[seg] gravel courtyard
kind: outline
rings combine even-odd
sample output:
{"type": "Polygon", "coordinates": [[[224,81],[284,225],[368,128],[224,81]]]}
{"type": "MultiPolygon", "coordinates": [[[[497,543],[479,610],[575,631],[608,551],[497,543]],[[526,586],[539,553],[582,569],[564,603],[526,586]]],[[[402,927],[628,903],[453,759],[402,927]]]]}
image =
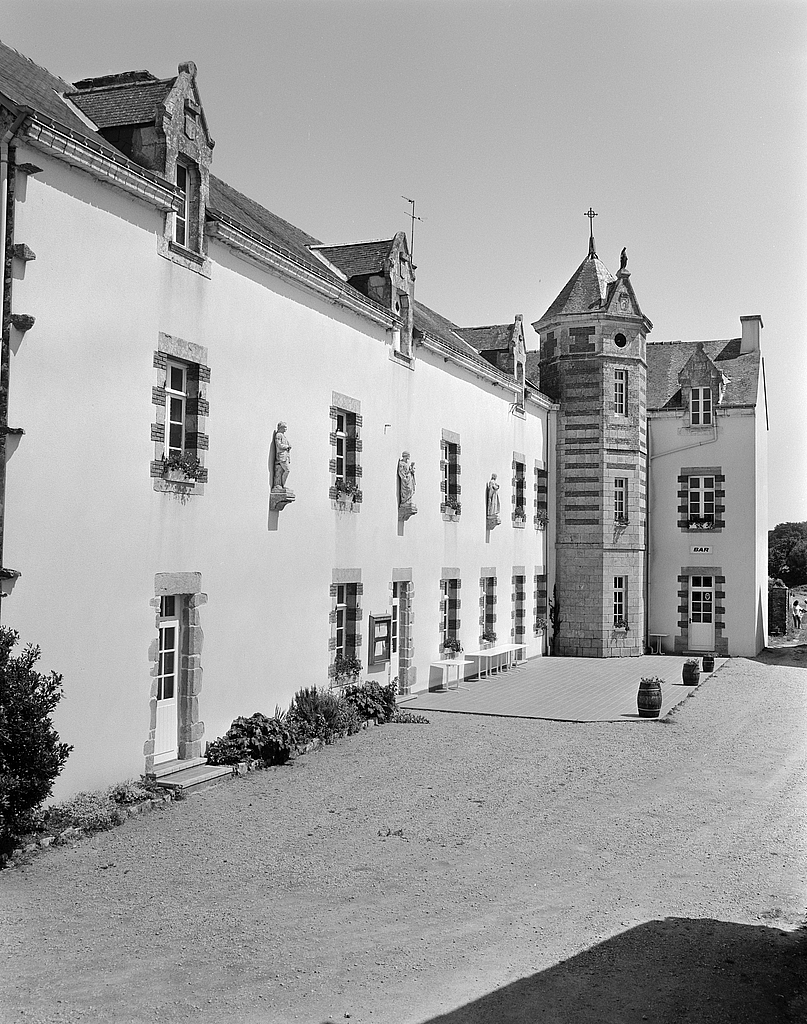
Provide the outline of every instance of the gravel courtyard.
{"type": "Polygon", "coordinates": [[[431,725],[392,725],[373,729],[286,766],[250,775],[0,874],[0,1021],[7,1022],[160,1022],[166,1024],[333,1022],[396,1024],[567,1024],[793,1022],[806,1020],[804,932],[807,868],[805,833],[807,674],[801,667],[733,659],[663,722],[575,724],[430,713],[431,725]]]}

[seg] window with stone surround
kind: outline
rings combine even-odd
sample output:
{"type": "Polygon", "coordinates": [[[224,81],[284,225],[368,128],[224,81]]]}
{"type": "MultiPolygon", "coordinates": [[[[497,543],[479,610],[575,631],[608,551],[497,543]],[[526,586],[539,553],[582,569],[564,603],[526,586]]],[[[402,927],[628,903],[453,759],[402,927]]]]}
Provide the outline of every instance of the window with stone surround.
{"type": "Polygon", "coordinates": [[[627,478],[621,477],[614,478],[614,518],[617,523],[626,523],[628,520],[628,482],[627,478]]]}
{"type": "Polygon", "coordinates": [[[535,600],[534,615],[534,635],[539,635],[546,630],[548,621],[547,592],[547,578],[545,573],[534,575],[534,596],[535,600]]]}
{"type": "Polygon", "coordinates": [[[525,641],[526,625],[525,621],[526,609],[526,575],[519,571],[512,575],[512,606],[511,615],[512,619],[511,636],[516,644],[521,644],[525,641]]]}
{"type": "Polygon", "coordinates": [[[492,643],[496,630],[496,596],[497,578],[493,574],[480,576],[480,642],[488,641],[492,643]]]}
{"type": "Polygon", "coordinates": [[[329,647],[332,653],[331,674],[333,676],[333,662],[338,655],[344,658],[359,657],[362,641],[360,630],[362,611],[359,601],[362,594],[362,585],[359,581],[352,582],[333,582],[330,589],[332,604],[330,616],[331,632],[329,647]]]}
{"type": "Polygon", "coordinates": [[[534,520],[535,527],[541,530],[546,529],[548,522],[548,471],[537,463],[534,468],[535,474],[535,500],[536,510],[534,520]]]}
{"type": "Polygon", "coordinates": [[[456,576],[440,579],[440,640],[441,650],[445,650],[447,642],[458,640],[460,621],[459,617],[460,601],[459,597],[461,582],[456,576]]]}
{"type": "Polygon", "coordinates": [[[461,512],[461,506],[460,497],[461,489],[459,481],[460,471],[459,459],[461,451],[458,435],[443,429],[441,444],[441,512],[445,518],[457,518],[461,512]]]}
{"type": "Polygon", "coordinates": [[[713,421],[712,396],[712,391],[710,387],[692,387],[690,394],[690,424],[693,426],[710,426],[713,421]]]}
{"type": "Polygon", "coordinates": [[[512,519],[514,526],[523,528],[526,518],[526,461],[523,456],[515,452],[512,463],[512,500],[513,504],[512,519]]]}
{"type": "Polygon", "coordinates": [[[151,438],[154,448],[150,471],[155,490],[179,492],[184,495],[203,493],[208,471],[204,465],[208,442],[205,426],[208,413],[207,388],[211,372],[207,364],[207,350],[201,346],[161,333],[153,359],[155,383],[152,389],[152,402],[155,407],[155,418],[151,425],[151,438]]]}
{"type": "Polygon", "coordinates": [[[627,577],[622,575],[613,577],[613,626],[617,629],[627,629],[627,577]]]}
{"type": "Polygon", "coordinates": [[[616,368],[614,372],[614,388],[613,411],[615,415],[627,416],[627,403],[628,371],[624,368],[616,368]]]}
{"type": "Polygon", "coordinates": [[[360,412],[360,403],[356,400],[334,392],[330,409],[331,429],[330,439],[331,455],[329,466],[331,475],[330,498],[341,505],[349,506],[352,511],[359,511],[362,500],[362,493],[360,487],[362,471],[360,460],[362,445],[360,434],[362,423],[360,412]]]}
{"type": "Polygon", "coordinates": [[[721,531],[725,526],[725,479],[721,466],[709,467],[682,467],[678,477],[678,525],[681,530],[689,532],[706,531],[721,531]]]}

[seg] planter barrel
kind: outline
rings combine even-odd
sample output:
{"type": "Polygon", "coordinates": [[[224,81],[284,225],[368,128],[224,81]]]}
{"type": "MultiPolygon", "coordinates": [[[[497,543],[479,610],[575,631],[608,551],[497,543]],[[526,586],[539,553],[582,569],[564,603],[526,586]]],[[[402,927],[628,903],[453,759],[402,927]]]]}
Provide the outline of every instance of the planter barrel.
{"type": "Polygon", "coordinates": [[[710,673],[714,671],[714,666],[715,662],[714,655],[704,655],[702,661],[702,667],[704,672],[708,672],[710,673]]]}
{"type": "Polygon", "coordinates": [[[657,680],[641,679],[637,697],[638,715],[643,718],[659,718],[662,701],[662,694],[661,683],[657,680]]]}
{"type": "Polygon", "coordinates": [[[688,665],[685,663],[682,670],[682,677],[684,685],[698,685],[700,674],[700,668],[699,664],[692,665],[688,665]]]}

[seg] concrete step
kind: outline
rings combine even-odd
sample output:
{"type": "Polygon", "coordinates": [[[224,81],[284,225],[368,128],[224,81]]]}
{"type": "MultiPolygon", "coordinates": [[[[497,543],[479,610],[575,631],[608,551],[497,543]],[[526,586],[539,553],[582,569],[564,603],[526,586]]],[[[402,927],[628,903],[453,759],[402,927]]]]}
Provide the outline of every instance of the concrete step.
{"type": "Polygon", "coordinates": [[[157,785],[163,788],[181,791],[186,794],[198,791],[211,785],[233,777],[233,768],[229,765],[210,765],[201,759],[190,762],[184,761],[172,763],[182,767],[171,772],[162,774],[157,777],[157,785]]]}
{"type": "Polygon", "coordinates": [[[182,760],[174,759],[154,766],[150,776],[158,779],[182,770],[207,763],[205,757],[200,757],[182,760]]]}

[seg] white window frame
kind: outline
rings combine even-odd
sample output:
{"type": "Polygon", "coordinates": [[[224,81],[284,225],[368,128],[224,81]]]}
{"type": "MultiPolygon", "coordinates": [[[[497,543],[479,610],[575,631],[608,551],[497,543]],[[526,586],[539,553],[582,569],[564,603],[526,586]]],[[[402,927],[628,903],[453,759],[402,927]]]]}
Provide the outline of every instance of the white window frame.
{"type": "Polygon", "coordinates": [[[336,627],[335,632],[336,640],[335,653],[343,657],[347,657],[346,641],[347,635],[347,584],[337,584],[337,591],[335,613],[335,621],[336,627]]]}
{"type": "Polygon", "coordinates": [[[185,452],[187,439],[186,432],[188,388],[188,365],[175,360],[168,360],[166,370],[165,454],[170,457],[174,453],[181,454],[185,452]],[[177,389],[172,386],[172,371],[179,371],[182,376],[182,389],[177,389]],[[171,431],[172,426],[179,426],[181,442],[179,446],[172,444],[171,431]],[[181,419],[175,416],[173,406],[175,402],[179,404],[181,419]]]}
{"type": "Polygon", "coordinates": [[[189,231],[189,218],[191,210],[191,186],[192,176],[190,166],[182,161],[177,161],[176,168],[176,183],[182,193],[181,209],[174,212],[173,237],[174,242],[184,248],[191,248],[188,241],[189,231]]]}
{"type": "Polygon", "coordinates": [[[336,477],[345,480],[346,453],[347,429],[347,414],[344,410],[338,409],[336,413],[335,448],[335,455],[336,477]]]}
{"type": "Polygon", "coordinates": [[[628,371],[623,368],[617,368],[614,372],[614,395],[613,410],[615,415],[623,416],[627,416],[627,399],[628,377],[628,371]]]}
{"type": "Polygon", "coordinates": [[[715,475],[696,476],[690,475],[688,479],[688,521],[697,520],[709,522],[714,525],[715,521],[715,475]]]}
{"type": "Polygon", "coordinates": [[[691,390],[690,403],[690,424],[693,426],[711,426],[713,422],[712,391],[711,387],[693,387],[691,390]]]}
{"type": "Polygon", "coordinates": [[[627,506],[628,484],[627,478],[617,477],[614,481],[614,515],[615,519],[623,519],[627,518],[627,506]]]}
{"type": "Polygon", "coordinates": [[[619,622],[626,622],[627,577],[623,575],[613,577],[614,586],[613,589],[613,621],[615,626],[619,622]]]}

